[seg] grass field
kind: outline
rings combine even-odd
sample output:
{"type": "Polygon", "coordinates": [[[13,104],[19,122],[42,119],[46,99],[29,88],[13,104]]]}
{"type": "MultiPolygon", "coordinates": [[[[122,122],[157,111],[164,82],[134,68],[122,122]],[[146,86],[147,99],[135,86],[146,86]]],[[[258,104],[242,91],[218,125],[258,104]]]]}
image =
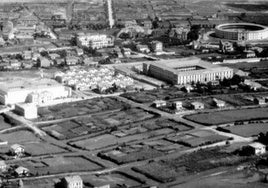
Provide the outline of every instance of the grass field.
{"type": "Polygon", "coordinates": [[[34,160],[20,161],[15,164],[28,168],[33,175],[40,174],[38,175],[45,174],[54,174],[66,172],[83,171],[89,171],[93,170],[102,169],[102,166],[101,166],[94,162],[89,160],[86,158],[82,156],[70,156],[66,157],[59,156],[55,157],[52,157],[34,160]]]}
{"type": "Polygon", "coordinates": [[[226,130],[230,132],[241,136],[246,137],[256,136],[260,134],[261,132],[265,134],[267,131],[268,133],[268,123],[257,123],[259,124],[255,124],[237,125],[223,128],[226,130]]]}
{"type": "Polygon", "coordinates": [[[192,121],[206,125],[217,125],[227,123],[232,123],[237,121],[241,121],[259,119],[267,119],[268,117],[268,108],[255,108],[253,109],[244,109],[236,110],[224,111],[208,113],[195,114],[193,115],[185,116],[185,118],[191,121],[192,121]]]}
{"type": "Polygon", "coordinates": [[[18,131],[4,134],[0,134],[0,136],[1,140],[6,141],[8,141],[9,144],[13,144],[17,143],[18,144],[22,144],[32,142],[38,142],[41,140],[35,136],[32,132],[25,130],[22,130],[18,131]]]}
{"type": "Polygon", "coordinates": [[[200,130],[202,131],[197,131],[187,134],[182,135],[178,135],[166,138],[168,140],[172,142],[178,143],[190,147],[194,147],[206,145],[211,144],[222,141],[228,140],[230,138],[220,135],[213,133],[215,132],[204,130],[200,130]]]}
{"type": "Polygon", "coordinates": [[[99,154],[102,158],[110,160],[118,164],[123,164],[138,161],[145,160],[160,156],[164,155],[164,153],[148,147],[144,147],[140,145],[137,145],[138,148],[136,148],[132,146],[128,146],[124,147],[119,150],[113,150],[106,152],[102,152],[99,154]]]}
{"type": "Polygon", "coordinates": [[[24,145],[25,147],[25,151],[31,155],[34,156],[50,154],[62,153],[66,152],[66,150],[58,146],[49,144],[48,143],[40,142],[36,143],[32,142],[34,143],[26,143],[28,144],[24,145]]]}
{"type": "Polygon", "coordinates": [[[81,176],[81,177],[85,183],[91,185],[88,187],[96,187],[97,185],[104,184],[102,185],[108,184],[112,187],[116,187],[119,185],[126,185],[126,187],[136,187],[140,186],[141,183],[132,178],[128,175],[125,175],[125,173],[117,172],[109,174],[94,176],[81,176]]]}

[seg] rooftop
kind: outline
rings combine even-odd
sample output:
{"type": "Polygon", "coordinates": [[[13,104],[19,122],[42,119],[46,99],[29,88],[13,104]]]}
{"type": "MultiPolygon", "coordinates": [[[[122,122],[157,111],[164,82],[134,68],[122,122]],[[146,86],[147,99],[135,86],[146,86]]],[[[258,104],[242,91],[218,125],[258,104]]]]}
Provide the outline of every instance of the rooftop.
{"type": "Polygon", "coordinates": [[[71,176],[63,178],[67,181],[65,182],[78,182],[82,181],[81,177],[79,176],[71,176]]]}
{"type": "Polygon", "coordinates": [[[259,148],[266,147],[266,146],[258,142],[255,142],[248,145],[254,148],[259,148]]]}
{"type": "Polygon", "coordinates": [[[206,62],[196,57],[192,57],[190,58],[184,58],[167,60],[163,60],[152,62],[143,62],[146,64],[150,65],[154,65],[163,69],[174,73],[174,74],[187,75],[195,73],[199,73],[214,72],[226,70],[232,70],[231,68],[219,66],[220,65],[215,65],[208,62],[206,62]]]}

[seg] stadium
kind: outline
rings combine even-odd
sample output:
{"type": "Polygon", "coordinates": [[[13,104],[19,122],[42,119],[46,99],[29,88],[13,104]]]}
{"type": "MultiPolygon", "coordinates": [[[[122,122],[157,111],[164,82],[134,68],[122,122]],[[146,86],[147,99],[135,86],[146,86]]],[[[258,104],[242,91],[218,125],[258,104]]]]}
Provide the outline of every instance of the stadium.
{"type": "Polygon", "coordinates": [[[256,24],[248,23],[226,23],[228,24],[224,24],[218,25],[215,29],[215,33],[217,38],[223,39],[239,41],[254,41],[268,39],[268,27],[256,24]]]}

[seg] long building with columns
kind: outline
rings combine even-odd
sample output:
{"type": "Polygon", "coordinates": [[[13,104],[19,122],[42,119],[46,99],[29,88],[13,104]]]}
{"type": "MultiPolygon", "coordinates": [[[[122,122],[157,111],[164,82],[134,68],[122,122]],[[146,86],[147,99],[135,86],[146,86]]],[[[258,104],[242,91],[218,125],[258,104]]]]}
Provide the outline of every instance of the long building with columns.
{"type": "Polygon", "coordinates": [[[175,85],[181,85],[200,82],[200,83],[204,83],[212,81],[221,80],[225,78],[233,78],[233,69],[212,64],[204,61],[198,58],[194,57],[195,58],[186,58],[180,59],[164,60],[153,62],[143,62],[143,73],[161,80],[171,83],[175,85]]]}

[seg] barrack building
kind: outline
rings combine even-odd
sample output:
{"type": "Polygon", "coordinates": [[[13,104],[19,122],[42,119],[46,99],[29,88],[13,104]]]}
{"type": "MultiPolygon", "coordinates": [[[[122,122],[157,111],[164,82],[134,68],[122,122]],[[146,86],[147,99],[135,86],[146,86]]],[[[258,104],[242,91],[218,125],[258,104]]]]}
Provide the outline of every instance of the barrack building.
{"type": "Polygon", "coordinates": [[[170,60],[163,60],[155,62],[143,62],[143,70],[144,74],[148,75],[167,82],[171,83],[175,85],[181,85],[200,82],[201,83],[205,83],[218,80],[221,80],[225,78],[233,78],[233,69],[216,65],[211,64],[208,62],[203,61],[200,59],[195,57],[193,58],[174,59],[170,60]]]}

